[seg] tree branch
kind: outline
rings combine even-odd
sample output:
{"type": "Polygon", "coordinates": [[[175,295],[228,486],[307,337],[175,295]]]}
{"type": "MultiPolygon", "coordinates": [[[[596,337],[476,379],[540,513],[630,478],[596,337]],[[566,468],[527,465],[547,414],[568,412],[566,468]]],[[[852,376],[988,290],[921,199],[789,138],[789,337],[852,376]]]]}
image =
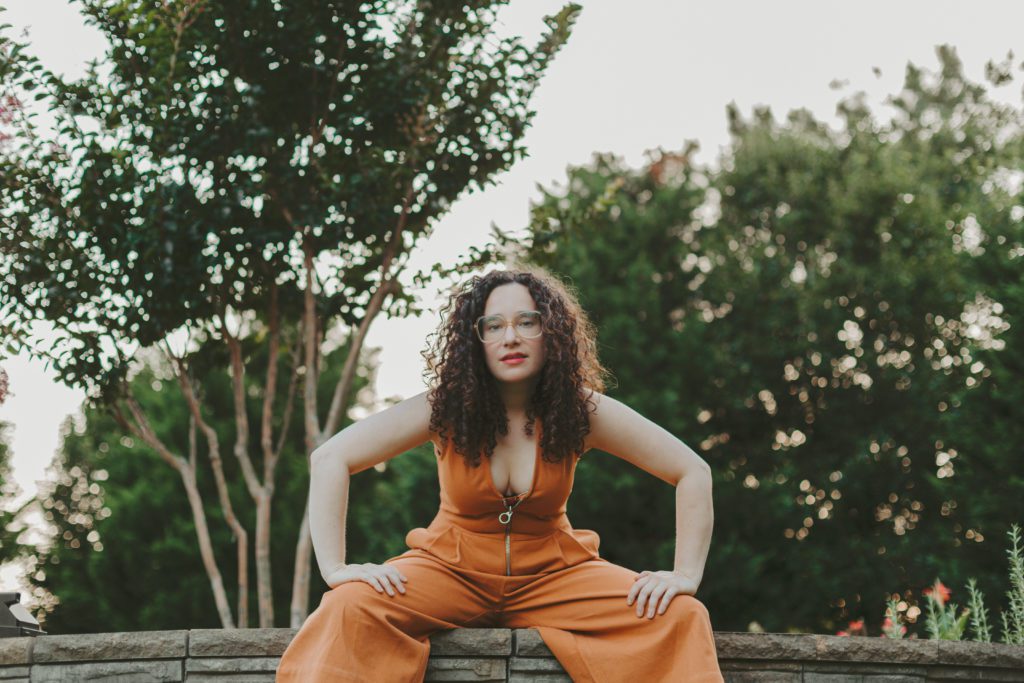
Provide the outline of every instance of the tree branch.
{"type": "Polygon", "coordinates": [[[264,468],[264,482],[270,482],[277,459],[273,447],[273,409],[276,398],[277,367],[280,342],[280,327],[278,303],[278,283],[271,281],[270,303],[268,356],[261,423],[261,447],[263,452],[264,468]]]}
{"type": "Polygon", "coordinates": [[[353,337],[341,376],[335,388],[330,408],[324,427],[324,431],[319,440],[321,442],[337,431],[343,407],[347,404],[358,361],[369,327],[383,306],[384,298],[393,291],[399,270],[389,274],[391,264],[402,244],[402,236],[407,221],[409,208],[413,193],[412,185],[410,184],[398,222],[385,249],[380,269],[381,275],[381,283],[372,295],[365,314],[359,324],[353,337]]]}
{"type": "Polygon", "coordinates": [[[251,496],[255,499],[260,495],[261,484],[256,474],[248,451],[249,439],[249,422],[247,412],[245,389],[245,371],[239,339],[229,331],[224,310],[220,312],[221,334],[229,349],[235,413],[236,433],[234,448],[234,453],[240,464],[247,487],[251,496]]]}

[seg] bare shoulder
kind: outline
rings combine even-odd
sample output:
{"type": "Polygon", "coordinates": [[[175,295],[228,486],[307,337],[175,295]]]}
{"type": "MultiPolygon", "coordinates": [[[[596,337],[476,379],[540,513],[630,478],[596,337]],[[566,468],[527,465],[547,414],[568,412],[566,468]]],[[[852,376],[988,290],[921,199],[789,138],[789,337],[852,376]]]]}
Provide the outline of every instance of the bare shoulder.
{"type": "Polygon", "coordinates": [[[584,440],[584,452],[594,448],[605,450],[602,446],[602,424],[607,421],[608,412],[616,410],[614,406],[609,409],[609,404],[616,401],[596,390],[588,389],[585,400],[589,414],[589,420],[590,430],[584,440]]]}
{"type": "Polygon", "coordinates": [[[590,415],[590,430],[585,445],[616,456],[631,463],[668,483],[675,484],[684,476],[698,470],[710,471],[705,461],[677,437],[619,400],[595,391],[588,395],[588,401],[594,405],[590,415]]]}
{"type": "Polygon", "coordinates": [[[397,456],[429,441],[438,443],[438,436],[429,428],[431,408],[426,390],[355,422],[336,434],[313,452],[313,461],[325,458],[340,458],[347,462],[351,473],[356,473],[397,456]]]}
{"type": "Polygon", "coordinates": [[[586,449],[595,448],[606,451],[609,444],[607,437],[609,431],[622,424],[625,411],[629,409],[625,404],[596,390],[588,390],[587,401],[589,413],[590,431],[585,440],[586,449]]]}

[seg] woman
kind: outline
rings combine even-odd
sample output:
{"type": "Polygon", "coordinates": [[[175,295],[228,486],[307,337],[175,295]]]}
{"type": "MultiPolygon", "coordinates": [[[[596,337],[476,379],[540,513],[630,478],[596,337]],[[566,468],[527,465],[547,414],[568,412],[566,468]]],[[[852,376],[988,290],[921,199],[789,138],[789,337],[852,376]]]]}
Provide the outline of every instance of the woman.
{"type": "Polygon", "coordinates": [[[315,450],[311,457],[310,524],[317,562],[330,589],[287,648],[278,667],[277,681],[423,681],[430,649],[429,636],[440,630],[467,627],[535,628],[574,681],[629,681],[722,682],[708,611],[695,597],[710,544],[713,518],[710,469],[703,460],[675,437],[614,399],[602,395],[604,370],[598,362],[593,328],[570,290],[539,267],[475,276],[446,306],[447,320],[432,352],[424,354],[434,375],[431,389],[347,427],[315,450]],[[600,538],[594,531],[573,529],[565,513],[576,463],[592,447],[625,459],[676,488],[678,534],[674,570],[635,572],[599,557],[600,538]],[[406,536],[407,551],[380,564],[345,564],[345,523],[350,476],[429,441],[434,443],[441,488],[441,507],[429,527],[412,529],[406,536]]]}

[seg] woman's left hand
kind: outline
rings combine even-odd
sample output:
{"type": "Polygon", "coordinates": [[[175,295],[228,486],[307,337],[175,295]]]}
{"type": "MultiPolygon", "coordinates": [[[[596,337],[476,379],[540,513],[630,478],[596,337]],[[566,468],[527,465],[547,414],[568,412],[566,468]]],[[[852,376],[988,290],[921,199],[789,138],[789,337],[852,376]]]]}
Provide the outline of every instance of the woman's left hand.
{"type": "Polygon", "coordinates": [[[664,614],[673,597],[679,594],[694,595],[700,582],[683,574],[665,570],[652,572],[645,570],[636,577],[635,582],[627,597],[627,605],[632,605],[636,599],[636,612],[638,617],[643,616],[645,605],[647,606],[647,618],[652,619],[656,614],[664,614]]]}

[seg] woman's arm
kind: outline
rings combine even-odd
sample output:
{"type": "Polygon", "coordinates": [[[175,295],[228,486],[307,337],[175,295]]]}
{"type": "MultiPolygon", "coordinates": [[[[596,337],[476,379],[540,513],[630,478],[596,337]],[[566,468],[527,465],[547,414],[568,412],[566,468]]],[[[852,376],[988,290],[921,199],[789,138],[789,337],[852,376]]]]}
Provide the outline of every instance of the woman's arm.
{"type": "Polygon", "coordinates": [[[615,399],[596,392],[592,394],[597,406],[590,418],[591,431],[587,439],[588,446],[616,455],[675,487],[677,536],[673,571],[691,578],[698,583],[702,577],[713,527],[713,512],[710,467],[696,452],[666,430],[615,399]]]}
{"type": "Polygon", "coordinates": [[[327,575],[346,564],[345,535],[350,479],[352,475],[397,456],[431,439],[432,435],[429,429],[430,407],[425,391],[350,425],[330,438],[311,453],[310,480],[310,530],[315,554],[321,574],[326,579],[327,575]]]}
{"type": "Polygon", "coordinates": [[[628,406],[613,398],[593,391],[590,396],[596,405],[590,416],[590,432],[586,438],[586,448],[595,448],[621,458],[669,484],[676,486],[687,476],[710,474],[710,467],[695,451],[659,425],[641,415],[628,406]]]}

